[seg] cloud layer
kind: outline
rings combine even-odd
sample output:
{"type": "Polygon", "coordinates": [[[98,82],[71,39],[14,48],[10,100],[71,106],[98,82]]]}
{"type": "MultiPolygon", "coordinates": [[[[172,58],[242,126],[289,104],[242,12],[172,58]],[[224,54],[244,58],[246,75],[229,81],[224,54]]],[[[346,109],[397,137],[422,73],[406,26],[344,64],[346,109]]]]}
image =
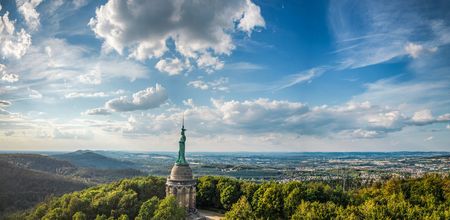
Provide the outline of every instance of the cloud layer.
{"type": "Polygon", "coordinates": [[[188,100],[184,103],[191,108],[183,111],[179,110],[171,114],[159,114],[135,115],[124,124],[115,125],[105,130],[112,131],[121,131],[127,134],[144,135],[164,133],[170,130],[171,126],[178,123],[182,114],[186,117],[188,123],[194,125],[190,132],[201,134],[238,134],[251,135],[259,134],[264,136],[269,134],[306,136],[339,139],[366,139],[381,138],[410,127],[421,126],[437,123],[450,123],[450,113],[438,116],[433,116],[430,110],[426,109],[407,115],[396,109],[373,105],[369,102],[350,102],[343,105],[331,106],[309,106],[303,103],[278,100],[260,99],[241,101],[226,101],[211,99],[212,107],[194,105],[193,100],[188,100]]]}

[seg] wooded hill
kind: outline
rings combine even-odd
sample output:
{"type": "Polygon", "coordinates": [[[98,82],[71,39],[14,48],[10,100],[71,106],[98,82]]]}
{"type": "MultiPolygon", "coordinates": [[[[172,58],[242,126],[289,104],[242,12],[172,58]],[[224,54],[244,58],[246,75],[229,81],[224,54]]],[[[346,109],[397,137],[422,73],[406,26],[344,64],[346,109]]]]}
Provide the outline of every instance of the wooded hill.
{"type": "Polygon", "coordinates": [[[89,150],[78,150],[78,151],[62,154],[51,155],[53,156],[51,157],[69,162],[73,164],[78,167],[90,168],[101,169],[122,169],[133,168],[133,164],[131,162],[123,161],[118,160],[113,158],[107,157],[89,150]]]}
{"type": "Polygon", "coordinates": [[[0,172],[1,176],[0,187],[0,218],[2,213],[14,210],[18,210],[28,208],[43,200],[50,195],[60,195],[67,192],[79,190],[88,186],[81,182],[70,179],[65,177],[30,169],[19,167],[5,161],[0,161],[0,172]]]}
{"type": "MultiPolygon", "coordinates": [[[[129,168],[125,169],[99,169],[88,167],[79,167],[68,161],[62,159],[58,159],[43,155],[33,154],[0,154],[0,220],[5,213],[31,208],[48,197],[61,195],[65,193],[80,190],[89,186],[114,181],[125,178],[144,175],[141,171],[129,168]]],[[[103,158],[94,162],[99,167],[117,166],[123,162],[99,155],[91,155],[96,153],[90,152],[88,158],[103,158]]],[[[79,160],[87,160],[82,155],[78,155],[79,160]]]]}

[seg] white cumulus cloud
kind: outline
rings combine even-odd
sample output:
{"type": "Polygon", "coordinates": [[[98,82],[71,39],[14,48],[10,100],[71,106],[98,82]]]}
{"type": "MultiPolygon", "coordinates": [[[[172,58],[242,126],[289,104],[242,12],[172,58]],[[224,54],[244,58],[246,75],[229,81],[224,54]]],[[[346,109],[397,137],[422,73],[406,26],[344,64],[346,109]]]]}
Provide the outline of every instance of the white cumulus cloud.
{"type": "Polygon", "coordinates": [[[223,68],[224,64],[222,61],[220,61],[218,57],[214,57],[209,53],[203,53],[197,60],[197,66],[203,69],[205,69],[206,72],[211,73],[215,71],[215,70],[219,70],[223,68]]]}
{"type": "MultiPolygon", "coordinates": [[[[378,138],[383,136],[384,134],[384,132],[372,130],[357,129],[352,131],[351,130],[350,137],[359,138],[378,138]]],[[[345,131],[340,133],[340,134],[344,134],[344,136],[347,132],[345,131]]]]}
{"type": "Polygon", "coordinates": [[[14,58],[18,59],[22,57],[27,51],[31,44],[31,36],[23,28],[19,31],[15,31],[15,22],[10,20],[9,19],[9,12],[8,11],[2,16],[0,16],[0,54],[2,58],[14,58]]]}
{"type": "Polygon", "coordinates": [[[228,81],[228,78],[224,77],[219,77],[221,78],[208,82],[201,80],[196,80],[188,82],[187,85],[201,90],[207,90],[209,89],[219,91],[228,91],[229,89],[227,85],[228,81]]]}
{"type": "Polygon", "coordinates": [[[423,49],[424,49],[422,45],[417,44],[409,42],[409,43],[405,45],[405,50],[411,57],[416,58],[418,57],[421,52],[422,54],[423,49]]]}
{"type": "Polygon", "coordinates": [[[152,58],[162,58],[169,50],[168,41],[174,42],[175,50],[185,58],[194,59],[198,67],[211,71],[222,68],[223,63],[216,57],[222,55],[230,55],[235,48],[232,38],[232,32],[243,31],[249,35],[256,27],[265,27],[265,22],[260,12],[260,8],[250,0],[230,0],[226,1],[218,0],[209,1],[206,5],[203,1],[183,0],[158,0],[154,1],[136,0],[127,1],[115,0],[109,0],[106,4],[97,8],[95,17],[90,20],[89,24],[97,37],[104,40],[105,48],[109,47],[121,54],[128,53],[128,56],[141,60],[152,58]]]}
{"type": "Polygon", "coordinates": [[[41,0],[16,0],[16,4],[18,8],[19,13],[23,16],[27,25],[30,29],[34,31],[38,29],[40,25],[40,21],[39,18],[40,14],[36,11],[36,7],[43,1],[41,0]]]}
{"type": "Polygon", "coordinates": [[[431,111],[429,109],[425,109],[420,111],[414,113],[414,114],[411,119],[413,122],[420,123],[428,123],[432,121],[433,121],[433,117],[431,111]]]}
{"type": "Polygon", "coordinates": [[[169,74],[170,75],[177,75],[186,70],[190,70],[189,69],[191,66],[189,62],[190,61],[186,59],[184,62],[177,58],[172,59],[168,58],[169,59],[163,59],[159,60],[155,66],[155,68],[159,70],[161,72],[165,72],[169,74]]]}
{"type": "Polygon", "coordinates": [[[412,57],[413,58],[417,58],[422,54],[425,52],[432,53],[436,52],[437,51],[437,47],[434,47],[428,48],[423,45],[410,42],[408,42],[405,46],[404,48],[408,55],[412,57]]]}
{"type": "Polygon", "coordinates": [[[83,113],[81,114],[88,115],[110,115],[111,113],[108,109],[104,108],[93,108],[95,109],[90,109],[83,113]]]}
{"type": "Polygon", "coordinates": [[[81,75],[79,77],[80,82],[86,84],[91,84],[96,85],[101,84],[102,80],[102,74],[99,69],[99,68],[96,67],[96,68],[90,71],[89,73],[81,75]]]}
{"type": "Polygon", "coordinates": [[[198,89],[205,90],[209,89],[209,87],[207,83],[201,80],[193,80],[195,81],[191,81],[186,84],[189,86],[191,86],[198,89]]]}
{"type": "Polygon", "coordinates": [[[7,67],[3,64],[0,64],[0,76],[1,76],[0,80],[3,81],[11,83],[16,82],[19,80],[19,76],[17,74],[7,73],[6,68],[7,67]]]}
{"type": "Polygon", "coordinates": [[[137,92],[132,95],[132,99],[126,96],[122,96],[118,98],[112,99],[105,103],[105,107],[110,110],[118,112],[122,112],[140,110],[145,110],[158,107],[166,102],[168,98],[167,92],[166,92],[165,88],[158,84],[156,86],[147,88],[143,90],[137,92]]]}

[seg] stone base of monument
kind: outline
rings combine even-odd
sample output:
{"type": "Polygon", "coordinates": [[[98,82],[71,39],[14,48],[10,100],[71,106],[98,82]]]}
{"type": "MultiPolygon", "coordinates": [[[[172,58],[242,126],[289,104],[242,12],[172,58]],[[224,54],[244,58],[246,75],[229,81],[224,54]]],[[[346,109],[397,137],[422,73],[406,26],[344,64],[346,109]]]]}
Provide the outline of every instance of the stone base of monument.
{"type": "Polygon", "coordinates": [[[167,179],[166,186],[166,195],[172,195],[176,197],[177,202],[181,207],[185,207],[188,213],[187,218],[185,219],[194,220],[205,220],[207,219],[198,212],[195,206],[196,200],[196,180],[193,178],[192,171],[188,164],[175,164],[172,169],[170,175],[167,179]]]}
{"type": "Polygon", "coordinates": [[[193,178],[192,171],[188,164],[179,165],[175,164],[172,169],[170,175],[167,179],[166,184],[166,196],[172,195],[176,198],[177,202],[181,207],[185,207],[187,211],[196,210],[195,204],[196,202],[196,180],[193,178]]]}

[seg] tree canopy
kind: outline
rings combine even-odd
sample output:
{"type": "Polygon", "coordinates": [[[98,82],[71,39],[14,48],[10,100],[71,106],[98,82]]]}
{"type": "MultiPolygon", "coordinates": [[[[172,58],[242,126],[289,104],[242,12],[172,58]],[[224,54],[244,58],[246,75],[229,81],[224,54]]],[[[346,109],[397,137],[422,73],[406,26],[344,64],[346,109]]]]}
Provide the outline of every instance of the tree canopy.
{"type": "MultiPolygon", "coordinates": [[[[406,179],[394,178],[384,182],[375,183],[371,186],[358,188],[348,191],[343,191],[339,185],[331,185],[320,182],[306,182],[292,181],[284,183],[274,182],[266,182],[258,183],[226,177],[205,176],[198,179],[197,188],[197,206],[203,209],[224,210],[226,219],[348,219],[450,219],[450,179],[449,175],[428,174],[423,177],[406,179]]],[[[115,183],[100,185],[80,191],[49,199],[26,212],[10,216],[10,219],[73,219],[77,220],[92,219],[117,219],[124,220],[128,219],[145,220],[184,219],[187,213],[184,208],[179,207],[173,196],[165,197],[165,179],[157,177],[140,177],[132,179],[124,179],[115,183]]]]}
{"type": "Polygon", "coordinates": [[[171,219],[176,220],[185,218],[185,209],[178,206],[173,196],[165,197],[165,179],[157,177],[140,177],[132,179],[124,179],[115,183],[100,185],[77,192],[66,194],[60,197],[56,197],[38,205],[31,211],[10,217],[13,219],[30,219],[67,220],[71,219],[78,220],[97,219],[95,220],[109,219],[116,219],[125,220],[129,219],[150,220],[171,219]]]}
{"type": "Polygon", "coordinates": [[[405,179],[393,178],[385,182],[379,182],[367,187],[363,187],[348,191],[344,191],[340,185],[331,185],[320,182],[306,182],[292,181],[284,183],[271,182],[255,183],[223,177],[200,177],[198,184],[198,197],[199,207],[227,210],[226,219],[242,219],[244,215],[248,219],[450,219],[450,179],[449,175],[428,174],[420,178],[411,178],[405,179]]]}

